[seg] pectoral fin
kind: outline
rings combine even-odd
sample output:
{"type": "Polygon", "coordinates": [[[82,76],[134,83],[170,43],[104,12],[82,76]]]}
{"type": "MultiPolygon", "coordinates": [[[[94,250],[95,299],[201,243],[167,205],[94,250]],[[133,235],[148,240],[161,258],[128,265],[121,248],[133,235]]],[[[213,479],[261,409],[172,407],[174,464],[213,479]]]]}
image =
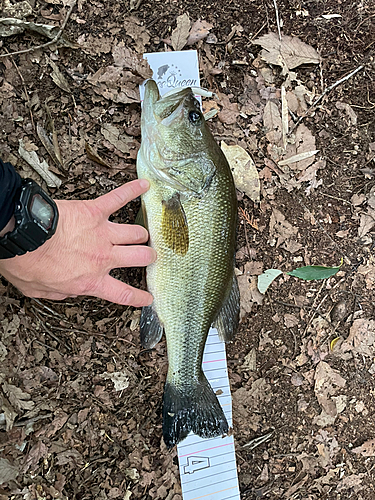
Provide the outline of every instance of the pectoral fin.
{"type": "Polygon", "coordinates": [[[187,222],[184,210],[181,204],[179,194],[177,193],[168,200],[162,202],[162,233],[165,244],[177,254],[182,256],[187,253],[189,245],[189,238],[187,222]]]}
{"type": "Polygon", "coordinates": [[[240,296],[236,274],[233,274],[232,288],[217,317],[213,324],[213,328],[217,328],[220,339],[227,342],[233,338],[234,333],[237,329],[239,320],[240,296]]]}
{"type": "Polygon", "coordinates": [[[148,349],[152,349],[160,340],[162,336],[163,331],[163,327],[161,324],[157,314],[153,307],[152,303],[151,305],[143,307],[142,310],[140,322],[140,330],[141,344],[143,348],[148,349]]]}

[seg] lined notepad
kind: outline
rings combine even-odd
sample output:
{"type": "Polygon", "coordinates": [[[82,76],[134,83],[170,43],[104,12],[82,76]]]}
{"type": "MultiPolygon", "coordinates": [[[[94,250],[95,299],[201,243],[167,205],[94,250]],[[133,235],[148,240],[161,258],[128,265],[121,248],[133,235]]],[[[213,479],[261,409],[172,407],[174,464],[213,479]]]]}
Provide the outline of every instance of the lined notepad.
{"type": "MultiPolygon", "coordinates": [[[[178,445],[178,454],[183,500],[240,500],[233,436],[220,437],[208,439],[203,439],[191,433],[187,438],[178,445]]],[[[198,56],[196,51],[192,51],[148,53],[144,55],[153,71],[153,78],[158,85],[161,96],[176,86],[200,86],[198,56]]],[[[220,341],[216,329],[211,329],[208,335],[203,358],[203,370],[217,397],[222,406],[230,427],[232,426],[232,404],[227,369],[225,343],[220,341]]],[[[141,101],[145,93],[143,84],[140,88],[141,101]]]]}

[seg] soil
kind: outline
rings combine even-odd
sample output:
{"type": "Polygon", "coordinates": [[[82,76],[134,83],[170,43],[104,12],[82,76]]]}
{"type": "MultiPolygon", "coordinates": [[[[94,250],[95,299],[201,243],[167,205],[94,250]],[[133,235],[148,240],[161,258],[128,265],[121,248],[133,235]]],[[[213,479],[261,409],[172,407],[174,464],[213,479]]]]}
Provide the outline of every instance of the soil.
{"type": "MultiPolygon", "coordinates": [[[[0,148],[3,160],[12,162],[21,174],[42,181],[18,154],[19,139],[23,138],[63,181],[59,189],[49,189],[56,199],[92,199],[136,177],[135,160],[140,141],[140,103],[124,104],[95,91],[89,76],[113,63],[112,48],[122,40],[133,50],[140,53],[139,33],[144,33],[143,47],[146,52],[170,50],[168,43],[179,15],[188,13],[192,21],[203,19],[212,25],[213,44],[203,40],[190,47],[199,51],[202,84],[219,94],[222,111],[237,102],[235,121],[223,114],[210,122],[215,137],[249,150],[261,178],[261,203],[256,203],[238,190],[239,214],[236,266],[240,275],[249,275],[240,291],[247,308],[235,338],[227,347],[240,490],[242,499],[373,499],[375,479],[374,375],[375,231],[375,92],[375,12],[372,0],[277,1],[283,34],[296,37],[317,50],[322,58],[320,64],[305,64],[293,69],[300,83],[317,97],[362,64],[364,68],[326,93],[317,106],[306,111],[301,122],[310,130],[325,166],[319,169],[314,187],[303,181],[297,187],[291,184],[297,172],[288,171],[286,182],[273,156],[266,128],[241,109],[251,86],[247,77],[257,78],[258,102],[271,93],[276,103],[285,78],[280,67],[262,62],[256,38],[277,30],[274,1],[195,1],[188,5],[175,1],[101,2],[97,0],[78,0],[64,31],[69,40],[79,42],[84,48],[49,47],[0,59],[0,148]],[[54,123],[65,165],[52,162],[36,132],[36,124],[48,128],[48,113],[54,123]],[[325,280],[304,281],[284,273],[305,265],[338,266],[344,260],[338,273],[325,280]],[[243,298],[256,277],[271,267],[284,271],[263,296],[253,291],[251,300],[243,298]],[[103,124],[111,124],[132,139],[126,152],[103,137],[103,124]],[[50,59],[57,64],[69,87],[53,82],[50,59]],[[96,150],[109,166],[88,159],[85,143],[96,150]],[[135,37],[126,28],[130,15],[138,20],[135,37]],[[338,15],[326,20],[322,14],[338,15]]],[[[85,297],[57,302],[25,298],[3,278],[0,282],[1,436],[0,499],[182,499],[175,449],[168,453],[162,441],[161,406],[167,363],[165,340],[152,351],[142,351],[139,342],[139,310],[85,297]],[[111,376],[115,371],[126,375],[122,390],[115,391],[111,376]]],[[[29,0],[33,10],[26,20],[60,26],[67,13],[66,2],[29,0]]],[[[27,32],[1,39],[0,53],[19,51],[47,41],[27,32]]],[[[146,287],[142,269],[114,270],[113,275],[137,287],[146,287]]],[[[140,200],[136,200],[113,216],[117,222],[134,222],[140,200]]]]}

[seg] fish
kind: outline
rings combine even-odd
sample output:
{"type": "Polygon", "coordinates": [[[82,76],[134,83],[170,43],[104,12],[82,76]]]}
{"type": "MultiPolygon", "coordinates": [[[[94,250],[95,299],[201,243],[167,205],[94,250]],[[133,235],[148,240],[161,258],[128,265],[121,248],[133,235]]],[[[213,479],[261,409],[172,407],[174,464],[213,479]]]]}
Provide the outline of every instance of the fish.
{"type": "Polygon", "coordinates": [[[141,345],[146,349],[152,349],[160,340],[164,331],[166,336],[168,364],[163,400],[163,436],[166,446],[170,449],[187,437],[191,431],[204,439],[227,434],[229,429],[224,412],[202,369],[203,352],[210,326],[216,327],[220,338],[225,341],[231,340],[238,326],[239,314],[239,290],[234,270],[237,214],[237,200],[234,182],[228,162],[213,136],[190,87],[174,90],[161,97],[155,80],[147,80],[141,118],[141,144],[137,157],[137,175],[150,181],[150,188],[141,198],[143,221],[149,232],[149,243],[157,252],[157,260],[147,267],[147,287],[154,299],[152,305],[143,307],[140,322],[141,345]]]}

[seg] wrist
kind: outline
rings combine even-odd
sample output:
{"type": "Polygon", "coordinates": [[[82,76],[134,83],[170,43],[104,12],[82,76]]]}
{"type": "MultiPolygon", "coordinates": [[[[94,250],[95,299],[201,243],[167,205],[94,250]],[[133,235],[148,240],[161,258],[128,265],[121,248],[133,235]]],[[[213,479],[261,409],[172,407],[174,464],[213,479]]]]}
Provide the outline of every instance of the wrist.
{"type": "Polygon", "coordinates": [[[8,223],[5,226],[0,232],[0,237],[4,236],[6,233],[10,232],[14,229],[15,225],[15,220],[14,216],[12,216],[8,223]]]}

